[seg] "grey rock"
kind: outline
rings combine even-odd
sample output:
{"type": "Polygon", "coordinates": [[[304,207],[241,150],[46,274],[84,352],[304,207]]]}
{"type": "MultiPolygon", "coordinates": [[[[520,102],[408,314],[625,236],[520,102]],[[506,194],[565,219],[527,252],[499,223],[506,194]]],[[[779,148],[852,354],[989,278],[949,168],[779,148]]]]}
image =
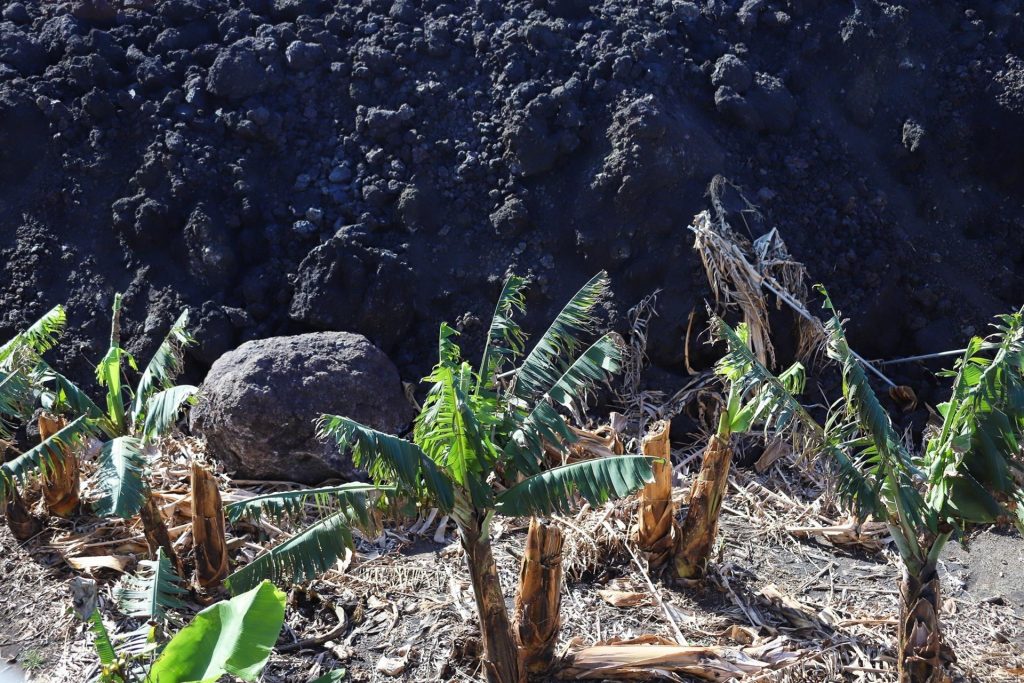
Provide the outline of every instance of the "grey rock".
{"type": "Polygon", "coordinates": [[[754,28],[758,22],[758,18],[765,6],[765,0],[746,0],[737,13],[737,19],[741,25],[749,29],[754,28]]]}
{"type": "Polygon", "coordinates": [[[31,18],[27,11],[25,5],[19,2],[14,2],[6,6],[2,13],[3,18],[18,24],[22,24],[30,22],[31,18]]]}
{"type": "Polygon", "coordinates": [[[424,201],[422,193],[416,187],[407,187],[400,194],[396,207],[397,213],[402,224],[410,232],[414,232],[421,227],[424,201]]]}
{"type": "Polygon", "coordinates": [[[293,225],[293,230],[300,235],[308,236],[316,232],[316,227],[310,220],[296,220],[293,225]]]}
{"type": "Polygon", "coordinates": [[[715,93],[715,104],[718,111],[735,124],[753,131],[766,130],[779,133],[788,131],[793,123],[797,109],[797,102],[780,79],[763,73],[758,73],[753,87],[744,95],[727,85],[720,86],[715,93]]]}
{"type": "Polygon", "coordinates": [[[209,71],[206,81],[207,88],[212,94],[231,100],[240,100],[267,90],[270,84],[265,67],[260,62],[254,39],[245,38],[220,51],[209,71]]]}
{"type": "Polygon", "coordinates": [[[700,8],[696,3],[687,1],[677,1],[673,5],[675,15],[679,17],[683,22],[690,23],[696,21],[700,16],[700,8]]]}
{"type": "Polygon", "coordinates": [[[45,67],[45,52],[42,45],[34,38],[24,32],[11,22],[0,22],[0,62],[6,62],[16,69],[23,75],[37,73],[45,67]]]}
{"type": "Polygon", "coordinates": [[[323,413],[346,416],[377,430],[395,434],[413,419],[413,409],[404,396],[398,372],[387,357],[362,336],[346,332],[319,332],[294,336],[269,338],[247,342],[216,360],[201,388],[199,402],[190,414],[191,429],[207,438],[208,451],[238,477],[291,480],[312,484],[334,477],[350,479],[359,476],[348,455],[317,438],[315,422],[323,413]]]}
{"type": "Polygon", "coordinates": [[[299,41],[295,41],[288,45],[285,54],[286,62],[291,69],[299,71],[311,69],[322,61],[325,57],[325,52],[322,46],[317,44],[299,41]]]}
{"type": "Polygon", "coordinates": [[[907,119],[904,123],[902,129],[902,142],[904,147],[911,152],[916,152],[920,146],[925,134],[925,130],[919,123],[912,119],[907,119]]]}
{"type": "Polygon", "coordinates": [[[369,250],[352,243],[366,238],[352,239],[358,234],[365,234],[362,227],[349,226],[340,230],[338,235],[312,249],[300,265],[294,283],[294,292],[289,311],[290,317],[301,324],[318,329],[355,331],[365,335],[378,345],[388,351],[405,336],[415,319],[408,294],[416,288],[409,269],[400,263],[395,254],[382,250],[369,250]]]}
{"type": "Polygon", "coordinates": [[[499,236],[508,237],[519,235],[528,225],[528,212],[526,204],[520,198],[512,197],[490,215],[490,219],[495,231],[499,236]]]}
{"type": "Polygon", "coordinates": [[[347,181],[351,178],[351,170],[346,166],[337,166],[330,171],[329,178],[330,183],[343,183],[347,181]]]}
{"type": "Polygon", "coordinates": [[[274,0],[273,5],[273,13],[279,19],[294,21],[301,16],[314,14],[317,10],[319,4],[318,0],[274,0]]]}
{"type": "Polygon", "coordinates": [[[753,74],[744,62],[736,55],[729,53],[719,58],[715,64],[711,77],[712,84],[716,87],[727,86],[739,93],[743,93],[747,91],[753,82],[753,74]]]}

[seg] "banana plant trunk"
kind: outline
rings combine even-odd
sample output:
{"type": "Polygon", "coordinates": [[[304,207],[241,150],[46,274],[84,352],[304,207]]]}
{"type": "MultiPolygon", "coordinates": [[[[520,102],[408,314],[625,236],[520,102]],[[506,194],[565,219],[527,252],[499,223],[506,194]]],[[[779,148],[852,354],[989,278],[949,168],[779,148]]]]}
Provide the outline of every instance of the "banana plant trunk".
{"type": "Polygon", "coordinates": [[[934,565],[927,565],[919,572],[915,573],[905,567],[900,588],[899,648],[899,679],[901,683],[945,683],[950,680],[946,665],[956,660],[952,650],[946,645],[942,636],[939,619],[941,600],[939,576],[934,565]]]}
{"type": "MultiPolygon", "coordinates": [[[[77,453],[72,449],[62,447],[63,457],[62,462],[56,463],[43,474],[43,492],[46,509],[52,515],[65,518],[71,516],[78,507],[80,500],[80,471],[77,453]]],[[[45,440],[66,426],[66,419],[42,412],[37,420],[41,442],[45,440]]]]}
{"type": "Polygon", "coordinates": [[[23,542],[27,541],[41,532],[43,527],[41,520],[32,515],[27,505],[16,487],[13,483],[8,487],[5,511],[8,526],[13,536],[19,541],[23,542]]]}
{"type": "Polygon", "coordinates": [[[216,479],[212,473],[198,463],[193,463],[191,471],[192,515],[192,528],[196,567],[196,580],[203,589],[216,588],[228,576],[228,555],[226,543],[224,514],[216,479]]]}
{"type": "Polygon", "coordinates": [[[460,539],[466,554],[482,635],[484,672],[489,683],[525,683],[525,673],[503,595],[486,524],[481,522],[468,525],[459,524],[460,539]]]}
{"type": "Polygon", "coordinates": [[[167,527],[162,514],[151,492],[148,492],[144,503],[139,512],[143,527],[143,531],[152,557],[156,557],[158,548],[162,548],[165,554],[175,568],[180,578],[184,577],[181,561],[174,549],[167,527]]]}
{"type": "Polygon", "coordinates": [[[675,569],[677,577],[685,579],[699,578],[703,574],[717,535],[720,510],[726,490],[732,455],[729,437],[717,434],[712,436],[705,451],[700,471],[691,491],[689,508],[680,533],[680,541],[675,558],[675,569]]]}
{"type": "Polygon", "coordinates": [[[641,489],[639,515],[634,535],[635,542],[647,560],[648,568],[653,572],[659,572],[671,559],[677,542],[679,530],[675,517],[676,509],[672,499],[672,471],[668,421],[657,421],[644,437],[642,443],[643,454],[661,459],[651,464],[655,480],[641,489]]]}
{"type": "Polygon", "coordinates": [[[529,673],[540,673],[550,669],[560,627],[560,617],[563,537],[559,528],[532,517],[525,546],[515,607],[515,626],[521,649],[523,663],[529,673]]]}

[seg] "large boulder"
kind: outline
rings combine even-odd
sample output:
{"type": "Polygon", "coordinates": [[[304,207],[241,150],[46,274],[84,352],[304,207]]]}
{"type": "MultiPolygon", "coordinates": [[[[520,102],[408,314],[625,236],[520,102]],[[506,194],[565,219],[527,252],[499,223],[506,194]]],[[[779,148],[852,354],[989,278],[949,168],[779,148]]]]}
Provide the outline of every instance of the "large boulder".
{"type": "Polygon", "coordinates": [[[199,402],[191,412],[191,428],[206,438],[209,452],[238,476],[259,479],[285,479],[310,484],[334,477],[351,478],[357,474],[348,455],[316,438],[315,420],[323,413],[344,415],[383,432],[395,433],[411,423],[414,411],[404,395],[398,372],[386,355],[362,336],[346,332],[319,332],[250,341],[216,359],[201,389],[199,402]]]}

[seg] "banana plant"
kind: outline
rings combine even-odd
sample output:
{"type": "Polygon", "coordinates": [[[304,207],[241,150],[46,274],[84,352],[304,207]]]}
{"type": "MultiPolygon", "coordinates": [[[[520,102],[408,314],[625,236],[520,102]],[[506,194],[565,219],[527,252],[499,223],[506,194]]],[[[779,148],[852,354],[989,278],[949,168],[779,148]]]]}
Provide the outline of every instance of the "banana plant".
{"type": "Polygon", "coordinates": [[[38,400],[48,411],[69,416],[71,420],[68,425],[0,469],[0,500],[13,482],[61,463],[62,448],[68,448],[87,435],[108,437],[100,452],[97,479],[102,494],[95,507],[99,514],[129,517],[137,513],[145,499],[144,469],[145,465],[144,445],[169,431],[183,409],[193,401],[196,386],[174,384],[174,377],[182,370],[182,349],[195,342],[188,331],[188,310],[181,314],[142,373],[133,393],[124,383],[124,366],[137,370],[135,359],[120,346],[121,294],[114,297],[110,344],[96,371],[97,381],[105,390],[105,408],[101,408],[88,394],[42,359],[42,353],[54,346],[66,323],[63,307],[56,307],[25,331],[0,347],[0,417],[11,418],[24,415],[26,401],[30,407],[38,400]]]}
{"type": "Polygon", "coordinates": [[[19,480],[63,466],[65,454],[78,447],[89,436],[104,437],[98,456],[94,482],[101,495],[93,504],[96,514],[126,518],[141,513],[148,543],[154,552],[159,544],[180,568],[160,515],[151,497],[146,480],[146,445],[169,431],[184,408],[192,403],[197,388],[189,385],[174,385],[174,378],[182,369],[184,348],[194,342],[188,331],[188,310],[183,311],[143,371],[133,393],[124,380],[126,367],[138,371],[136,361],[120,344],[121,294],[115,294],[109,347],[96,369],[97,382],[105,391],[103,409],[88,394],[42,359],[41,354],[53,345],[65,322],[63,310],[59,306],[23,333],[0,348],[0,367],[18,357],[23,357],[11,386],[20,383],[21,398],[16,401],[14,390],[9,394],[0,393],[0,406],[20,406],[27,397],[34,403],[37,399],[50,413],[68,415],[70,422],[38,445],[0,468],[0,500],[5,498],[19,480]]]}
{"type": "MultiPolygon", "coordinates": [[[[66,326],[66,315],[62,306],[56,306],[0,347],[0,437],[5,449],[10,445],[14,430],[30,418],[43,392],[42,370],[49,367],[42,358],[44,353],[54,347],[66,326]]],[[[18,491],[18,486],[33,474],[56,475],[63,464],[64,450],[89,432],[83,421],[57,432],[37,446],[7,462],[0,463],[0,506],[4,511],[13,534],[20,540],[26,540],[41,530],[41,522],[29,513],[28,508],[18,491]]]]}
{"type": "MultiPolygon", "coordinates": [[[[344,450],[351,448],[355,464],[367,470],[375,488],[440,509],[455,521],[466,557],[483,634],[483,669],[490,683],[519,683],[525,675],[500,584],[489,538],[494,515],[516,516],[541,515],[569,511],[580,497],[595,505],[632,493],[652,479],[650,459],[643,456],[616,456],[581,462],[545,470],[544,443],[565,447],[578,440],[558,409],[577,410],[598,384],[620,369],[622,341],[615,334],[604,334],[587,346],[582,339],[597,331],[597,309],[607,293],[608,277],[600,272],[574,295],[528,353],[524,335],[514,316],[524,312],[526,280],[512,275],[505,282],[490,324],[482,357],[476,369],[464,360],[453,329],[442,323],[439,336],[438,362],[426,380],[431,387],[408,440],[380,432],[340,415],[322,415],[318,432],[344,450]]],[[[254,571],[245,567],[227,580],[233,591],[283,568],[291,578],[307,578],[332,565],[348,543],[344,530],[359,515],[360,501],[354,499],[310,529],[254,561],[263,565],[254,571]]],[[[284,509],[294,492],[228,506],[229,514],[238,515],[241,504],[264,513],[284,509]]],[[[337,490],[319,489],[301,494],[337,497],[337,490]]]]}
{"type": "Polygon", "coordinates": [[[727,385],[726,401],[721,411],[716,433],[712,435],[705,450],[698,476],[691,487],[689,508],[681,529],[674,560],[676,577],[686,579],[697,578],[703,574],[716,539],[721,507],[726,492],[733,451],[731,440],[733,435],[755,431],[782,432],[795,425],[780,398],[802,393],[805,380],[805,371],[802,363],[796,362],[777,377],[772,376],[779,385],[749,376],[753,363],[761,365],[752,351],[748,326],[744,322],[734,330],[717,317],[712,317],[712,335],[718,339],[726,341],[730,348],[745,349],[745,353],[731,352],[716,364],[716,371],[727,385]]]}
{"type": "Polygon", "coordinates": [[[113,595],[120,610],[128,616],[143,619],[149,623],[163,624],[166,620],[168,610],[185,607],[180,597],[187,593],[170,562],[161,549],[158,549],[155,560],[141,560],[139,574],[125,578],[114,590],[113,595]]]}
{"type": "Polygon", "coordinates": [[[59,304],[46,313],[24,330],[0,346],[0,440],[8,441],[12,436],[12,431],[31,416],[40,388],[39,378],[37,370],[42,360],[42,355],[55,346],[66,327],[66,311],[59,304]]]}
{"type": "Polygon", "coordinates": [[[197,388],[190,385],[174,385],[174,378],[182,370],[182,350],[194,342],[188,331],[188,310],[181,314],[143,371],[133,393],[125,384],[125,369],[139,370],[135,359],[120,345],[121,294],[115,294],[109,348],[96,367],[97,382],[105,391],[103,408],[92,401],[85,392],[54,371],[43,371],[48,388],[43,397],[43,405],[55,413],[68,413],[86,421],[109,438],[103,442],[99,453],[95,480],[101,495],[94,505],[95,512],[103,516],[132,517],[146,504],[149,494],[145,476],[146,464],[145,445],[168,432],[181,413],[192,401],[197,388]]]}
{"type": "Polygon", "coordinates": [[[942,636],[939,614],[942,605],[937,561],[949,538],[974,525],[1011,521],[1024,532],[1024,457],[1020,448],[1024,437],[1024,309],[999,317],[989,338],[973,337],[953,369],[942,374],[951,380],[950,399],[938,406],[941,424],[926,431],[922,448],[915,452],[903,441],[870,385],[864,368],[848,347],[842,318],[822,288],[831,318],[826,324],[828,357],[839,365],[843,380],[843,396],[831,406],[825,426],[816,423],[782,382],[757,361],[736,334],[726,336],[730,355],[743,368],[738,381],[771,385],[774,400],[767,402],[763,417],[797,425],[803,447],[818,452],[834,465],[837,490],[842,500],[861,520],[871,517],[886,523],[901,560],[903,575],[899,586],[898,657],[899,678],[904,683],[930,683],[947,680],[949,664],[956,658],[942,636]]]}
{"type": "Polygon", "coordinates": [[[956,658],[942,636],[939,614],[942,603],[937,561],[949,538],[971,526],[1009,519],[1024,532],[1024,461],[1020,445],[1024,435],[1024,309],[996,318],[995,332],[986,339],[974,336],[953,369],[942,374],[952,380],[950,399],[938,406],[942,425],[926,432],[923,449],[915,455],[904,445],[868,382],[862,366],[849,350],[841,318],[826,295],[826,307],[834,314],[826,326],[829,334],[827,354],[843,368],[843,406],[833,412],[827,432],[829,441],[854,454],[839,461],[839,492],[862,514],[886,521],[904,566],[900,587],[899,666],[901,682],[918,683],[946,680],[946,668],[956,658]]]}
{"type": "Polygon", "coordinates": [[[245,520],[258,524],[264,515],[276,521],[291,520],[300,523],[304,520],[308,508],[314,509],[319,519],[301,530],[286,541],[263,554],[229,576],[225,582],[232,593],[248,590],[265,579],[281,582],[298,582],[316,577],[330,569],[353,543],[351,528],[370,530],[374,525],[370,509],[373,502],[394,491],[394,487],[356,482],[337,486],[315,488],[260,495],[227,505],[224,514],[232,524],[245,520]]]}
{"type": "Polygon", "coordinates": [[[247,682],[258,680],[280,633],[285,613],[285,595],[267,580],[244,593],[214,604],[201,611],[167,641],[159,629],[167,622],[167,610],[185,607],[178,597],[185,592],[168,559],[158,552],[157,561],[145,563],[143,572],[127,580],[113,592],[121,610],[130,616],[147,620],[154,628],[147,625],[119,640],[110,635],[96,607],[95,585],[89,597],[75,596],[80,617],[88,622],[94,635],[94,643],[101,665],[100,680],[104,683],[177,683],[194,682],[213,683],[227,674],[247,682]]]}

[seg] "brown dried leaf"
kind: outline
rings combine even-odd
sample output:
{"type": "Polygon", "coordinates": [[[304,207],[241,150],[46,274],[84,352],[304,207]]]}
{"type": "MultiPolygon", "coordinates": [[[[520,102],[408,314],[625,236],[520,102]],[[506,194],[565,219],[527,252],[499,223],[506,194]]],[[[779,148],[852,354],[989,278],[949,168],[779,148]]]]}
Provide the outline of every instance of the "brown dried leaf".
{"type": "Polygon", "coordinates": [[[780,439],[775,439],[770,442],[754,465],[755,469],[758,473],[763,473],[769,469],[775,462],[789,453],[790,449],[788,445],[780,439]]]}
{"type": "Polygon", "coordinates": [[[753,644],[756,640],[757,636],[756,630],[751,628],[742,626],[737,624],[734,624],[717,635],[720,640],[726,640],[745,645],[753,644]]]}
{"type": "Polygon", "coordinates": [[[614,607],[621,608],[626,608],[633,607],[644,604],[650,604],[650,597],[647,593],[602,589],[597,591],[600,596],[605,602],[614,607]]]}

